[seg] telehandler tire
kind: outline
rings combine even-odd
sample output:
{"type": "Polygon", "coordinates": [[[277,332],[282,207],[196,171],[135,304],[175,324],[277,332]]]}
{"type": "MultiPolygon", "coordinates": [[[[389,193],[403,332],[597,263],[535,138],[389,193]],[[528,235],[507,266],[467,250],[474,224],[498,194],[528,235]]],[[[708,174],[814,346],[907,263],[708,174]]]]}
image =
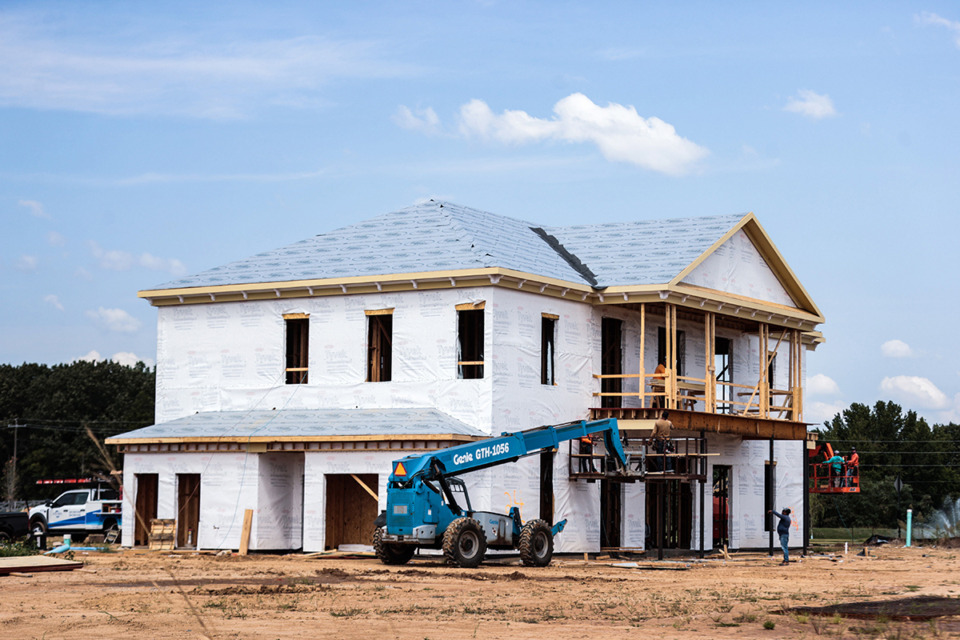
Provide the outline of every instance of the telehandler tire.
{"type": "Polygon", "coordinates": [[[480,565],[485,555],[487,543],[485,534],[479,522],[472,518],[461,517],[453,521],[447,528],[444,534],[443,543],[444,555],[449,562],[460,567],[469,568],[474,568],[480,565]]]}
{"type": "Polygon", "coordinates": [[[519,554],[524,565],[541,567],[549,564],[552,558],[553,550],[553,536],[551,528],[547,522],[541,519],[536,519],[528,522],[523,526],[519,539],[519,554]]]}
{"type": "Polygon", "coordinates": [[[380,527],[375,530],[373,538],[373,545],[376,556],[383,564],[390,565],[402,565],[407,563],[413,556],[416,550],[416,545],[400,544],[384,542],[383,537],[385,529],[380,527]]]}

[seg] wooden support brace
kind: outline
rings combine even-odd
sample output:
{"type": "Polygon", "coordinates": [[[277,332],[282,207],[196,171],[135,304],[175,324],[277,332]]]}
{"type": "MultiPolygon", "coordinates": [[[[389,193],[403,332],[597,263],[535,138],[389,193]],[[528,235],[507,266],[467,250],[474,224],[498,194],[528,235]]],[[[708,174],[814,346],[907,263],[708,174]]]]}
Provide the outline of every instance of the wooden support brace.
{"type": "Polygon", "coordinates": [[[244,517],[240,542],[239,555],[244,556],[248,555],[249,545],[252,527],[253,509],[246,509],[244,512],[244,517]]]}
{"type": "Polygon", "coordinates": [[[379,498],[376,492],[375,492],[368,486],[355,474],[351,474],[351,477],[371,496],[372,496],[375,501],[379,502],[379,498]]]}

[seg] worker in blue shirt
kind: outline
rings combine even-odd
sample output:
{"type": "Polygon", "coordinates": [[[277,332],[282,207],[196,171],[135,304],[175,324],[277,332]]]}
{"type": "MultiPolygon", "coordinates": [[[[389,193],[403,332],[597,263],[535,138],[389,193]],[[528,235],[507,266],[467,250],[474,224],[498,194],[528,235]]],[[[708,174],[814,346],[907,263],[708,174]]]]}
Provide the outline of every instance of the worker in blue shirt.
{"type": "Polygon", "coordinates": [[[838,487],[842,486],[844,459],[837,450],[832,457],[825,461],[830,465],[832,482],[833,486],[838,487]]]}
{"type": "Polygon", "coordinates": [[[777,528],[777,532],[779,536],[784,558],[781,565],[789,565],[789,556],[788,545],[791,520],[790,516],[791,512],[790,508],[785,508],[781,514],[775,511],[767,511],[780,519],[777,528]]]}

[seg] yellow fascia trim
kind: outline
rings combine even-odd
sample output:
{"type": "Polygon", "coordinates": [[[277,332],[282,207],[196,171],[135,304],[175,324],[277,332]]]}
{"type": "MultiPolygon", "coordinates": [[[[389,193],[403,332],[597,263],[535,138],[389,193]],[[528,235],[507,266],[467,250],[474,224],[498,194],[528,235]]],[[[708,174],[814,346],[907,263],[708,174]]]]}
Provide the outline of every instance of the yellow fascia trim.
{"type": "MultiPolygon", "coordinates": [[[[593,294],[593,289],[588,285],[501,268],[483,268],[432,272],[423,272],[370,276],[244,284],[239,284],[148,290],[138,291],[138,297],[148,299],[156,306],[174,304],[191,304],[215,302],[217,297],[234,296],[229,301],[239,301],[253,294],[259,299],[265,294],[275,292],[288,294],[280,297],[310,297],[314,295],[339,295],[351,293],[349,288],[365,286],[378,288],[369,292],[379,291],[386,285],[390,285],[392,291],[413,290],[420,288],[443,288],[489,286],[499,286],[543,293],[546,287],[558,288],[561,298],[568,292],[575,292],[581,296],[593,294]],[[290,291],[304,291],[301,295],[290,295],[290,291]],[[502,278],[512,279],[513,283],[503,283],[502,278]],[[476,280],[489,279],[485,282],[476,280]]],[[[558,291],[549,291],[550,295],[557,296],[558,291]]]]}

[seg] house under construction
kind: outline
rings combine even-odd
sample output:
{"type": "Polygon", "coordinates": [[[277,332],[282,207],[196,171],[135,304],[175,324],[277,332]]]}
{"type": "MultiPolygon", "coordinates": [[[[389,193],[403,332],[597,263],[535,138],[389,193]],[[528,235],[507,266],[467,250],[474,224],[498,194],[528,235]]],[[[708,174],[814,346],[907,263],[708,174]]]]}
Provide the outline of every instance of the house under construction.
{"type": "Polygon", "coordinates": [[[519,505],[523,518],[568,519],[556,542],[558,552],[579,552],[659,546],[692,549],[767,547],[766,506],[791,507],[804,527],[806,427],[803,421],[804,354],[819,345],[822,315],[753,214],[559,227],[541,225],[432,200],[140,292],[158,311],[156,425],[108,439],[124,452],[124,545],[145,544],[150,518],[175,519],[178,547],[238,548],[245,510],[252,509],[250,549],[319,551],[351,543],[370,544],[374,517],[384,506],[391,461],[410,453],[511,431],[581,419],[615,417],[638,457],[649,453],[643,441],[662,408],[670,413],[676,452],[630,481],[611,477],[573,445],[467,476],[475,508],[500,511],[519,505]]]}

